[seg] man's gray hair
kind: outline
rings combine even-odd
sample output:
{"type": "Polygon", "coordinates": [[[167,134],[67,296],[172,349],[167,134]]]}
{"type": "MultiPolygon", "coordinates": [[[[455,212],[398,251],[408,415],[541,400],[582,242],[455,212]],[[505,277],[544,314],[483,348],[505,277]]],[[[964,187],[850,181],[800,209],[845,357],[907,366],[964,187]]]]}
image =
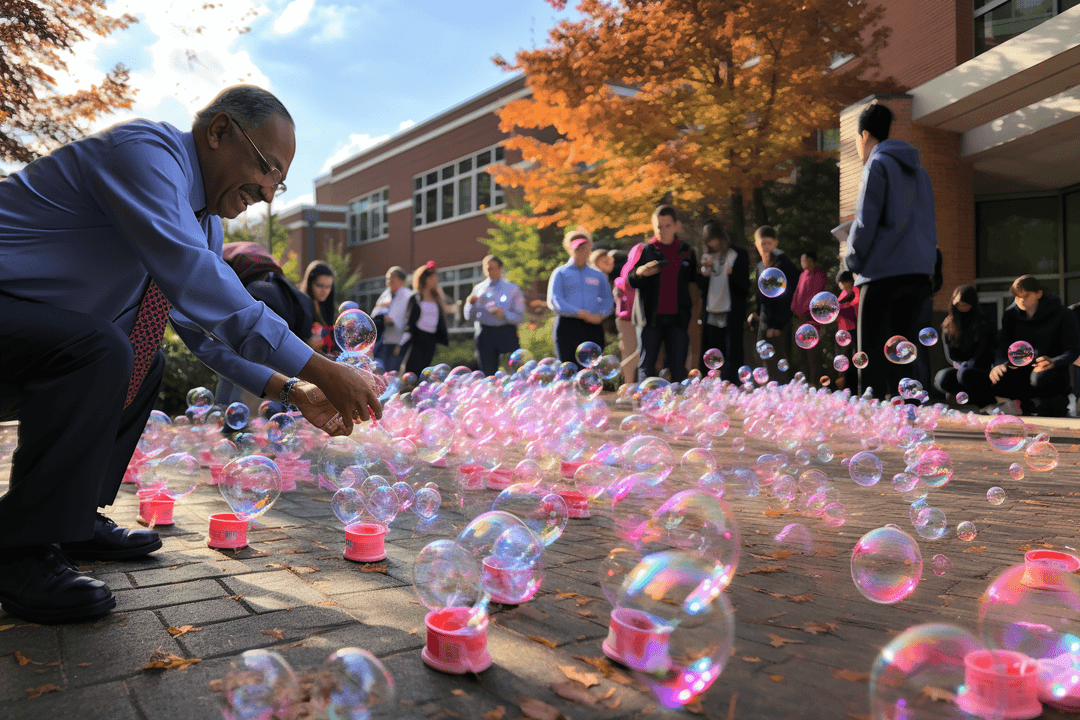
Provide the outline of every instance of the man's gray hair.
{"type": "Polygon", "coordinates": [[[207,126],[217,114],[224,112],[231,116],[245,130],[256,129],[264,126],[273,115],[279,115],[295,128],[294,121],[284,105],[271,93],[259,87],[250,85],[238,85],[224,89],[204,108],[195,115],[191,129],[207,126]]]}

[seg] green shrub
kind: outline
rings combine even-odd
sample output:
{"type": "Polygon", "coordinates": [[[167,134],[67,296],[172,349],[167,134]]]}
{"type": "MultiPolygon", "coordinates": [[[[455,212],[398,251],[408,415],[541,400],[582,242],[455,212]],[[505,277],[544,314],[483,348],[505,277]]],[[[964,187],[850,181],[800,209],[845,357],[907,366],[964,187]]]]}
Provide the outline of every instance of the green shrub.
{"type": "Polygon", "coordinates": [[[475,348],[473,336],[470,334],[466,336],[457,337],[451,336],[448,346],[438,345],[433,359],[433,364],[445,363],[451,367],[465,366],[474,370],[478,368],[475,356],[475,348]]]}
{"type": "Polygon", "coordinates": [[[196,358],[170,327],[167,326],[161,347],[166,363],[164,374],[157,402],[155,407],[172,417],[184,413],[187,408],[186,396],[190,389],[202,386],[214,391],[217,384],[217,376],[210,368],[196,358]]]}
{"type": "MultiPolygon", "coordinates": [[[[553,329],[556,316],[549,313],[546,317],[542,316],[538,318],[531,317],[519,326],[519,342],[521,347],[529,351],[537,361],[547,357],[556,357],[553,341],[553,329]]],[[[504,357],[503,367],[506,367],[506,361],[504,357]]]]}

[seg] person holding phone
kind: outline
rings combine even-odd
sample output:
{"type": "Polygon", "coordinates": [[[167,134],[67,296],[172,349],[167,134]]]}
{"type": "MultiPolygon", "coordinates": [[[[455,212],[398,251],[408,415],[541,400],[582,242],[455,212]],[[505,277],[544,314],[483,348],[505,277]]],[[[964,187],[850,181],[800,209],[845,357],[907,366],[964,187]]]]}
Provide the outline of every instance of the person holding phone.
{"type": "Polygon", "coordinates": [[[639,351],[638,380],[655,375],[658,355],[662,344],[664,348],[666,364],[671,374],[671,382],[680,382],[687,377],[686,361],[689,348],[689,323],[692,311],[692,302],[688,286],[697,282],[699,271],[698,257],[693,247],[679,239],[676,230],[678,219],[675,208],[669,205],[662,205],[655,210],[652,217],[654,236],[645,244],[641,254],[633,268],[627,275],[627,282],[636,292],[634,322],[638,327],[639,351]]]}

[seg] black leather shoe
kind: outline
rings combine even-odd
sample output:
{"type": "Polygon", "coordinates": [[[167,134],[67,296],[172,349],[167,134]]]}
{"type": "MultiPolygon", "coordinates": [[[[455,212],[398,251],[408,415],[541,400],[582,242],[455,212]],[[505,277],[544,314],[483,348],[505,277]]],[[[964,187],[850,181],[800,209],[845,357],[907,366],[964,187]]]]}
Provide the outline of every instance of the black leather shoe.
{"type": "Polygon", "coordinates": [[[104,615],[115,606],[116,602],[111,590],[101,581],[80,574],[58,548],[50,545],[4,551],[7,557],[0,559],[0,607],[10,614],[34,623],[51,624],[87,621],[104,615]]]}
{"type": "Polygon", "coordinates": [[[116,560],[140,557],[161,548],[162,543],[157,533],[151,530],[121,528],[110,518],[98,512],[95,522],[93,538],[85,541],[64,543],[60,545],[65,553],[74,558],[93,560],[116,560]]]}

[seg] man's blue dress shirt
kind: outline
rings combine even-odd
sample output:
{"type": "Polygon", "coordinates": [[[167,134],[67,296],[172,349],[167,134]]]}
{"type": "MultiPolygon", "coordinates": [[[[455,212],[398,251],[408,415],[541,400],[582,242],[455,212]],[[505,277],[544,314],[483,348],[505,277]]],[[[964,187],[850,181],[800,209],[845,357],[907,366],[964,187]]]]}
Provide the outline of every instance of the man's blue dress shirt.
{"type": "Polygon", "coordinates": [[[605,317],[613,311],[614,303],[611,287],[607,276],[602,272],[587,265],[579,269],[572,259],[560,266],[553,271],[549,279],[548,292],[548,306],[560,316],[574,317],[582,309],[605,317]]]}

